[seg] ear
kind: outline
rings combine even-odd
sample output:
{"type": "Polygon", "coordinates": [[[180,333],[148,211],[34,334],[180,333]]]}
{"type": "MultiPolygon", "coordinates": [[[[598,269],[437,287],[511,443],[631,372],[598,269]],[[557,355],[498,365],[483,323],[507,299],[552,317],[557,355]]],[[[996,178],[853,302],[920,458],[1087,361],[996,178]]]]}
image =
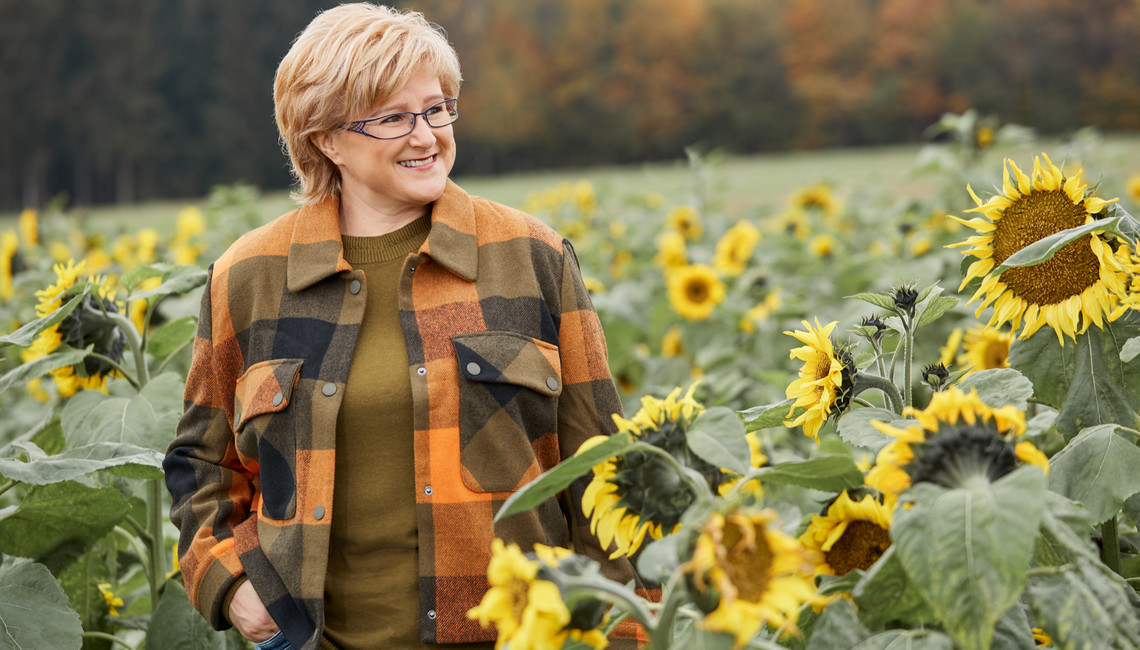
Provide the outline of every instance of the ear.
{"type": "Polygon", "coordinates": [[[337,149],[337,140],[333,132],[326,132],[311,137],[311,141],[333,164],[338,165],[342,164],[342,158],[337,149]]]}

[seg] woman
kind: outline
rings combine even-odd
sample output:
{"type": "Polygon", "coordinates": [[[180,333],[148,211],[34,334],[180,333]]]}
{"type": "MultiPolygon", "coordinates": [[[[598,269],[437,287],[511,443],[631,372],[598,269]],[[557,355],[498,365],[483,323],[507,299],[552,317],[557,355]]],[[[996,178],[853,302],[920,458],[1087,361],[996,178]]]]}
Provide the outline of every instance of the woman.
{"type": "Polygon", "coordinates": [[[493,514],[510,493],[569,455],[590,435],[611,430],[620,405],[608,368],[604,338],[570,245],[542,223],[518,211],[469,195],[447,179],[455,157],[454,131],[460,75],[456,52],[421,15],[354,3],[323,12],[302,32],[278,68],[274,89],[278,126],[300,185],[300,208],[242,237],[211,266],[186,392],[186,411],[164,462],[187,592],[193,605],[219,630],[232,625],[260,647],[419,648],[422,644],[488,642],[495,636],[465,616],[484,594],[493,537],[529,550],[535,542],[567,546],[601,561],[608,575],[623,582],[635,577],[628,561],[610,562],[580,515],[581,484],[530,512],[493,524],[493,514]]]}

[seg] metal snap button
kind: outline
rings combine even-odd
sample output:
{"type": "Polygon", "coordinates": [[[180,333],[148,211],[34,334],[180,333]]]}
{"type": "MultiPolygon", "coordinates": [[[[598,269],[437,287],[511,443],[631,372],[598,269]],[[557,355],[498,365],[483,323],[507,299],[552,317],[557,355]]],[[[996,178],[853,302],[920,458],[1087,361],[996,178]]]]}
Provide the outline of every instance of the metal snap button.
{"type": "Polygon", "coordinates": [[[352,280],[349,287],[350,292],[355,295],[359,293],[362,286],[360,280],[352,280]]]}
{"type": "Polygon", "coordinates": [[[555,377],[550,377],[546,380],[546,384],[551,391],[557,390],[558,386],[558,381],[555,377]]]}
{"type": "Polygon", "coordinates": [[[433,488],[430,486],[426,486],[424,490],[424,493],[429,496],[433,494],[433,488]]]}
{"type": "Polygon", "coordinates": [[[279,392],[274,395],[271,403],[275,406],[280,406],[284,398],[283,393],[279,392]]]}
{"type": "Polygon", "coordinates": [[[325,510],[323,506],[316,506],[313,511],[313,515],[314,519],[319,520],[323,519],[325,514],[325,510]]]}
{"type": "Polygon", "coordinates": [[[477,375],[481,372],[481,368],[478,363],[474,362],[469,362],[466,367],[467,372],[472,375],[477,375]]]}
{"type": "Polygon", "coordinates": [[[426,368],[422,366],[418,368],[417,369],[417,374],[421,376],[425,375],[426,373],[426,368]]]}
{"type": "Polygon", "coordinates": [[[429,610],[428,614],[427,614],[429,619],[434,620],[435,620],[437,616],[435,610],[429,610]]]}
{"type": "Polygon", "coordinates": [[[416,268],[414,265],[409,267],[409,274],[414,274],[416,268]]]}
{"type": "Polygon", "coordinates": [[[325,383],[322,389],[322,393],[326,396],[331,396],[335,394],[337,390],[337,386],[333,383],[325,383]]]}

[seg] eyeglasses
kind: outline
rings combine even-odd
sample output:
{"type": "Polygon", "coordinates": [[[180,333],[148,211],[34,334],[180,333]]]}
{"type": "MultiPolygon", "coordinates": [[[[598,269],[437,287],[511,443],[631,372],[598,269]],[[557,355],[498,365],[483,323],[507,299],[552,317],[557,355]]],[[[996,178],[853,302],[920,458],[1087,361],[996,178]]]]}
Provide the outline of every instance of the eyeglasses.
{"type": "Polygon", "coordinates": [[[378,117],[350,122],[341,127],[346,130],[357,132],[372,138],[383,140],[400,138],[409,134],[414,130],[417,117],[422,117],[431,128],[440,128],[451,125],[458,119],[457,98],[448,98],[430,106],[422,112],[400,112],[383,115],[378,117]]]}

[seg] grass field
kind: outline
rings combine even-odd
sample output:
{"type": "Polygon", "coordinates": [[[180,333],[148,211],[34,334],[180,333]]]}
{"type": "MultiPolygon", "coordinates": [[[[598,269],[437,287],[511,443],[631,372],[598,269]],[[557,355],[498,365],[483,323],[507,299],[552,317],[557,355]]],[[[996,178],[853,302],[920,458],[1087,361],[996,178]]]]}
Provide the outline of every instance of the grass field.
{"type": "MultiPolygon", "coordinates": [[[[742,156],[732,155],[710,157],[705,178],[707,195],[730,216],[742,216],[754,209],[781,205],[791,192],[809,182],[824,181],[841,186],[872,185],[891,188],[895,195],[918,197],[933,191],[936,184],[933,178],[916,176],[914,170],[921,144],[895,146],[803,151],[742,156]]],[[[555,186],[560,182],[588,180],[601,192],[615,192],[620,196],[654,192],[675,198],[694,191],[694,178],[688,162],[682,157],[674,161],[636,165],[548,170],[497,176],[461,176],[454,179],[470,193],[520,208],[531,193],[555,186]]],[[[1140,172],[1140,133],[1105,137],[1097,143],[1095,160],[1089,160],[1082,138],[1043,140],[1003,153],[1028,163],[1034,154],[1045,151],[1058,160],[1078,156],[1086,161],[1086,174],[1095,180],[1101,168],[1120,174],[1140,172]]],[[[153,227],[166,237],[172,230],[176,214],[187,205],[200,205],[205,199],[152,201],[128,206],[100,206],[86,209],[75,214],[96,230],[118,222],[131,228],[153,227]]],[[[264,193],[255,208],[265,221],[282,214],[295,206],[284,191],[264,193]]],[[[0,214],[0,229],[12,227],[16,214],[0,214]]]]}

